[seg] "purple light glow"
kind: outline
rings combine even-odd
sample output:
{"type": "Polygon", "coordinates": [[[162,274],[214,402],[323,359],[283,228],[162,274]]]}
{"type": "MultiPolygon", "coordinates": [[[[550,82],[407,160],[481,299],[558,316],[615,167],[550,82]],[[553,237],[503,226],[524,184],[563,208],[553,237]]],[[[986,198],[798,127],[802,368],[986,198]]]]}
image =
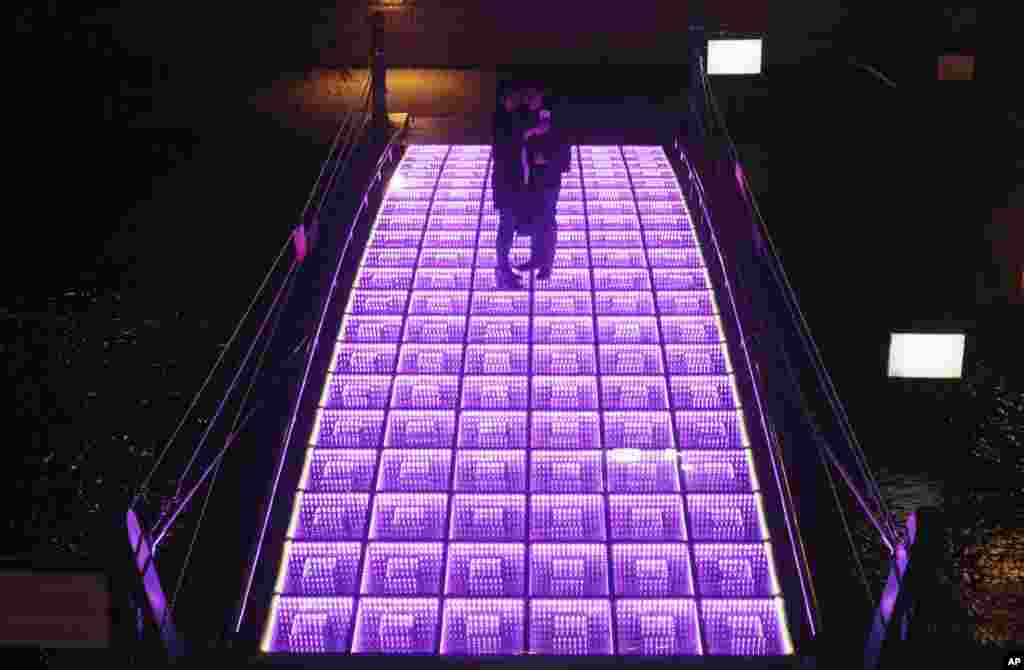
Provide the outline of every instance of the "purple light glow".
{"type": "Polygon", "coordinates": [[[405,344],[401,347],[398,363],[398,375],[454,375],[460,372],[462,352],[461,346],[457,344],[405,344]]]}
{"type": "Polygon", "coordinates": [[[401,291],[390,292],[370,291],[354,291],[350,302],[348,306],[347,313],[355,315],[399,315],[403,313],[408,296],[407,292],[401,291]]]}
{"type": "Polygon", "coordinates": [[[442,543],[393,543],[371,542],[368,547],[361,589],[362,594],[385,596],[397,596],[436,595],[440,593],[443,547],[442,543]]]}
{"type": "Polygon", "coordinates": [[[657,298],[660,311],[664,316],[702,316],[709,317],[718,313],[717,306],[714,302],[712,293],[708,291],[692,291],[688,292],[660,292],[657,298]]]}
{"type": "Polygon", "coordinates": [[[287,542],[284,561],[287,565],[287,571],[282,571],[283,583],[279,581],[276,591],[286,595],[298,595],[323,597],[356,594],[357,576],[362,549],[362,544],[353,542],[343,543],[287,542]]]}
{"type": "Polygon", "coordinates": [[[283,597],[275,596],[271,611],[269,626],[262,646],[265,651],[300,653],[333,653],[348,651],[351,613],[354,605],[354,598],[283,597]]]}
{"type": "Polygon", "coordinates": [[[419,654],[435,653],[438,598],[360,598],[353,641],[353,653],[419,654]]]}
{"type": "Polygon", "coordinates": [[[384,411],[343,411],[323,409],[318,413],[312,442],[315,446],[325,448],[374,448],[379,442],[380,435],[383,433],[384,411]]]}
{"type": "Polygon", "coordinates": [[[719,377],[671,377],[670,382],[674,408],[686,410],[720,410],[737,408],[737,402],[733,391],[732,378],[725,376],[719,377]]]}
{"type": "Polygon", "coordinates": [[[684,521],[682,501],[678,495],[609,495],[609,502],[611,510],[612,540],[631,541],[653,541],[666,542],[686,540],[686,525],[684,521]]]}
{"type": "Polygon", "coordinates": [[[601,449],[601,443],[598,412],[544,412],[534,411],[532,415],[532,447],[538,449],[601,449]]]}
{"type": "Polygon", "coordinates": [[[467,347],[465,369],[467,374],[480,375],[484,374],[497,375],[526,375],[528,366],[528,347],[524,345],[501,345],[489,344],[485,345],[475,344],[467,347]]]}
{"type": "Polygon", "coordinates": [[[369,502],[369,496],[364,493],[338,494],[331,493],[317,494],[299,492],[288,537],[300,540],[336,541],[345,540],[360,540],[364,538],[365,528],[369,502]]]}
{"type": "Polygon", "coordinates": [[[455,599],[446,601],[442,629],[441,654],[478,656],[495,655],[508,655],[520,653],[523,648],[524,622],[524,604],[522,600],[455,599]]]}
{"type": "Polygon", "coordinates": [[[768,597],[778,595],[778,587],[772,571],[767,545],[763,544],[706,544],[698,543],[693,545],[694,560],[698,591],[702,597],[717,598],[739,598],[768,597]]]}
{"type": "MultiPolygon", "coordinates": [[[[574,230],[568,230],[560,227],[557,234],[557,245],[560,249],[577,248],[587,248],[587,236],[585,232],[574,230]]],[[[517,238],[517,240],[527,240],[530,238],[517,238]]]]}
{"type": "Polygon", "coordinates": [[[693,588],[690,574],[690,560],[688,546],[682,543],[670,544],[617,544],[612,546],[612,562],[614,574],[614,589],[617,596],[653,598],[693,596],[693,588]]]}
{"type": "Polygon", "coordinates": [[[609,596],[608,578],[608,559],[606,546],[602,544],[536,544],[531,547],[531,580],[530,593],[531,597],[576,598],[609,596]]]}
{"type": "Polygon", "coordinates": [[[781,599],[745,600],[721,599],[721,600],[701,600],[701,615],[709,648],[706,652],[713,655],[775,655],[792,653],[792,646],[784,626],[781,599]]]}
{"type": "MultiPolygon", "coordinates": [[[[661,350],[659,346],[609,345],[600,346],[601,360],[601,368],[604,373],[610,375],[664,375],[661,350]]],[[[614,329],[618,329],[621,325],[613,322],[614,329]]]]}
{"type": "Polygon", "coordinates": [[[699,655],[701,646],[700,642],[695,601],[691,600],[644,600],[621,600],[616,603],[620,654],[650,656],[699,655]]]}
{"type": "Polygon", "coordinates": [[[392,400],[392,407],[403,409],[434,409],[438,408],[455,409],[457,400],[458,377],[452,376],[420,376],[401,376],[395,377],[394,390],[392,400]]]}
{"type": "Polygon", "coordinates": [[[672,229],[666,230],[653,229],[645,218],[644,225],[644,243],[648,250],[673,248],[682,249],[697,249],[698,245],[696,237],[692,231],[684,230],[679,230],[679,221],[669,221],[665,223],[674,224],[672,229]]]}
{"type": "MultiPolygon", "coordinates": [[[[605,415],[605,440],[608,449],[632,448],[637,449],[671,449],[675,447],[670,414],[666,412],[627,412],[607,411],[605,415]]],[[[660,380],[662,391],[664,387],[664,379],[649,382],[656,386],[660,380]]],[[[642,388],[640,393],[634,397],[643,399],[642,388]]],[[[602,382],[608,384],[607,378],[602,382]]]]}
{"type": "Polygon", "coordinates": [[[691,494],[687,496],[690,517],[688,525],[693,535],[694,541],[710,541],[757,542],[767,539],[766,531],[761,522],[763,514],[760,508],[760,502],[756,494],[691,494]]]}
{"type": "Polygon", "coordinates": [[[375,497],[373,513],[369,536],[371,540],[401,540],[444,539],[444,533],[447,498],[447,494],[379,494],[375,497]]]}
{"type": "Polygon", "coordinates": [[[680,490],[675,453],[662,451],[657,450],[645,451],[638,451],[636,457],[628,462],[614,458],[609,454],[607,466],[609,481],[609,491],[613,493],[676,493],[680,490]]]}
{"type": "Polygon", "coordinates": [[[525,591],[525,544],[474,543],[452,543],[449,548],[448,567],[445,591],[447,595],[479,597],[510,597],[523,596],[525,591]]]}
{"type": "Polygon", "coordinates": [[[742,416],[738,411],[682,411],[675,414],[682,442],[680,449],[742,449],[748,446],[742,416]]]}
{"type": "Polygon", "coordinates": [[[598,318],[598,342],[603,345],[637,344],[638,345],[659,344],[659,339],[656,321],[654,317],[625,317],[603,316],[598,318]]]}
{"type": "Polygon", "coordinates": [[[463,412],[461,416],[458,448],[472,449],[527,449],[527,412],[463,412]]]}
{"type": "MultiPolygon", "coordinates": [[[[497,215],[490,190],[490,147],[410,146],[385,196],[344,311],[296,497],[262,643],[264,652],[496,656],[521,654],[665,656],[793,654],[742,409],[708,271],[672,168],[660,147],[577,147],[557,205],[558,243],[552,276],[545,281],[526,274],[523,290],[511,291],[495,282],[497,215]]],[[[510,261],[528,260],[530,239],[516,237],[510,261]]]]}
{"type": "MultiPolygon", "coordinates": [[[[347,343],[355,343],[378,344],[398,342],[402,324],[402,316],[346,316],[342,326],[341,341],[347,343]]],[[[380,307],[385,304],[384,300],[380,300],[380,307]]]]}
{"type": "Polygon", "coordinates": [[[532,494],[531,500],[530,540],[538,541],[602,542],[606,539],[605,518],[605,498],[599,495],[548,495],[532,494]]]}
{"type": "Polygon", "coordinates": [[[446,447],[450,446],[455,434],[455,413],[451,411],[393,411],[388,416],[384,447],[407,448],[415,448],[446,447]]]}
{"type": "MultiPolygon", "coordinates": [[[[610,411],[629,410],[661,410],[668,409],[668,398],[664,377],[617,377],[607,376],[602,378],[602,385],[605,408],[610,411]]],[[[625,356],[625,365],[629,365],[629,356],[625,356]]],[[[651,426],[648,431],[654,430],[656,426],[651,426]]],[[[651,438],[643,441],[648,442],[651,438]]]]}
{"type": "Polygon", "coordinates": [[[451,462],[451,450],[415,449],[413,450],[386,450],[381,453],[377,490],[393,492],[444,492],[448,490],[448,479],[451,462]]]}
{"type": "Polygon", "coordinates": [[[525,535],[526,521],[526,497],[522,495],[471,495],[457,494],[453,506],[450,539],[455,540],[490,541],[522,541],[525,535]]]}
{"type": "Polygon", "coordinates": [[[367,492],[371,490],[373,478],[376,471],[377,450],[334,450],[312,449],[307,452],[307,463],[299,488],[310,493],[334,493],[367,492]]]}
{"type": "Polygon", "coordinates": [[[530,613],[529,650],[534,653],[573,656],[604,655],[613,653],[610,600],[541,600],[530,601],[530,613]]]}
{"type": "Polygon", "coordinates": [[[680,452],[680,468],[687,491],[698,493],[740,493],[758,490],[757,483],[754,474],[750,451],[737,449],[726,451],[692,451],[688,450],[680,452]]]}
{"type": "Polygon", "coordinates": [[[456,460],[455,491],[469,493],[526,493],[526,451],[461,451],[456,460]]]}
{"type": "Polygon", "coordinates": [[[531,452],[531,483],[530,488],[532,493],[600,493],[604,492],[602,468],[602,451],[538,451],[531,452]]]}
{"type": "Polygon", "coordinates": [[[593,249],[610,248],[642,248],[643,244],[639,231],[620,231],[598,230],[592,229],[589,234],[590,238],[590,246],[593,249]]]}
{"type": "Polygon", "coordinates": [[[539,410],[596,410],[598,406],[597,377],[590,377],[551,376],[553,377],[533,377],[533,408],[539,410]]]}
{"type": "Polygon", "coordinates": [[[495,292],[493,293],[474,293],[471,314],[476,315],[529,315],[529,294],[514,292],[495,292]]]}
{"type": "Polygon", "coordinates": [[[464,314],[468,303],[469,295],[468,291],[439,292],[431,292],[417,291],[412,293],[409,311],[411,315],[429,314],[434,315],[441,315],[464,314]]]}
{"type": "Polygon", "coordinates": [[[610,268],[646,268],[647,264],[644,254],[643,249],[639,248],[631,249],[600,249],[592,251],[593,267],[610,268]]]}

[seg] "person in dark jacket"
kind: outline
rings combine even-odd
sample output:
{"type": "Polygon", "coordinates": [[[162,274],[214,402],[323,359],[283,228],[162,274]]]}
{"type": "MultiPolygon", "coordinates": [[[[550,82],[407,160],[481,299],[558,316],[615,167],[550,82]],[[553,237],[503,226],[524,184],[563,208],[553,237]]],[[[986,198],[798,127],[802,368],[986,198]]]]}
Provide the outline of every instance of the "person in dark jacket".
{"type": "Polygon", "coordinates": [[[532,126],[524,132],[525,158],[529,166],[525,199],[531,220],[531,259],[516,269],[523,271],[538,269],[537,279],[543,281],[550,277],[554,260],[557,236],[556,208],[561,186],[561,175],[569,171],[571,155],[569,145],[559,127],[553,123],[551,111],[543,108],[543,98],[538,90],[530,89],[526,91],[527,124],[532,126]],[[534,115],[539,123],[533,127],[534,115]]]}
{"type": "Polygon", "coordinates": [[[521,279],[512,271],[509,258],[515,232],[521,225],[520,217],[523,213],[523,201],[525,186],[525,177],[521,160],[524,145],[527,119],[521,112],[522,97],[520,89],[508,88],[503,95],[500,108],[496,111],[494,125],[492,183],[494,207],[499,211],[499,223],[496,238],[496,259],[495,275],[499,288],[521,288],[521,279]]]}

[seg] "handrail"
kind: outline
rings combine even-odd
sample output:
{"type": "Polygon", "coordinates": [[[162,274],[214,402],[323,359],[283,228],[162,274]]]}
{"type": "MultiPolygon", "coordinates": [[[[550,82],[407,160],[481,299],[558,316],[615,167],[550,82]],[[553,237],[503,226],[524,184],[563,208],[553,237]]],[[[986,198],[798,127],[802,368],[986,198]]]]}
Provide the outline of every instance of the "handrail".
{"type": "MultiPolygon", "coordinates": [[[[679,155],[687,169],[689,182],[694,192],[699,215],[704,222],[715,251],[719,265],[723,271],[723,281],[736,325],[740,332],[738,339],[745,363],[753,378],[754,400],[757,406],[757,414],[761,421],[762,433],[775,456],[779,456],[779,449],[762,396],[760,372],[750,353],[742,319],[738,312],[737,302],[731,281],[724,269],[727,267],[717,233],[711,222],[711,216],[703,183],[685,151],[680,151],[679,155]]],[[[797,522],[796,514],[792,514],[794,505],[786,477],[777,470],[782,465],[781,460],[777,465],[774,458],[770,458],[771,464],[779,484],[783,507],[787,508],[785,518],[787,533],[791,544],[797,551],[799,561],[797,571],[805,608],[810,615],[808,623],[812,635],[817,635],[822,626],[816,598],[810,578],[810,571],[807,564],[806,553],[799,533],[791,526],[797,522]]]]}
{"type": "Polygon", "coordinates": [[[259,529],[253,557],[250,562],[241,601],[233,627],[235,633],[239,632],[243,625],[251,592],[263,549],[278,488],[285,466],[287,445],[291,444],[302,402],[323,333],[328,311],[338,286],[341,270],[345,263],[357,223],[368,206],[371,191],[382,179],[386,165],[393,160],[393,154],[399,137],[408,130],[412,115],[406,117],[404,123],[391,134],[382,150],[371,177],[363,190],[359,205],[349,224],[346,238],[340,253],[328,288],[320,307],[320,317],[307,353],[302,378],[294,395],[289,412],[288,424],[283,436],[282,443],[285,448],[279,457],[262,523],[259,529]]]}
{"type": "MultiPolygon", "coordinates": [[[[757,232],[765,243],[763,255],[789,312],[802,346],[811,362],[824,395],[837,419],[837,423],[846,443],[853,455],[869,495],[874,498],[881,513],[881,519],[877,519],[865,508],[875,526],[879,531],[883,541],[892,550],[900,540],[900,535],[866,460],[835,387],[824,365],[820,352],[811,335],[809,327],[796,299],[795,293],[782,265],[777,249],[760,212],[756,197],[750,188],[745,174],[740,188],[752,206],[757,232]]],[[[698,58],[699,84],[711,112],[711,119],[719,124],[725,136],[727,153],[735,165],[741,165],[739,154],[709,87],[702,57],[698,58]]],[[[861,497],[856,489],[850,488],[860,501],[861,497]]],[[[852,483],[844,475],[844,480],[852,488],[852,483]]]]}
{"type": "MultiPolygon", "coordinates": [[[[240,430],[264,403],[258,403],[239,424],[249,393],[244,396],[234,427],[230,429],[226,440],[194,485],[182,499],[184,478],[196,460],[242,375],[266,327],[274,314],[279,320],[289,300],[295,277],[302,259],[297,253],[277,291],[271,305],[215,412],[196,446],[186,469],[178,478],[177,490],[173,499],[174,507],[164,510],[151,529],[154,559],[161,542],[180,515],[189,505],[196,494],[211,478],[215,482],[225,455],[233,444],[240,430]]],[[[314,235],[320,211],[339,174],[343,172],[367,126],[369,102],[369,78],[356,106],[346,113],[300,215],[300,227],[307,227],[304,222],[311,209],[315,210],[313,217],[314,235]],[[324,177],[333,162],[333,168],[325,188],[324,177]],[[322,197],[316,202],[318,191],[323,191],[322,197]]],[[[284,244],[228,344],[223,349],[219,358],[193,401],[193,407],[209,383],[248,316],[292,242],[290,238],[284,244]]],[[[186,419],[182,419],[148,475],[138,489],[129,506],[130,511],[139,501],[146,486],[169,451],[177,434],[186,419]]],[[[196,526],[167,615],[174,608],[202,522],[209,499],[209,491],[199,521],[196,526]]],[[[276,324],[265,342],[264,356],[272,343],[276,329],[276,324]]],[[[259,373],[258,365],[249,389],[259,373]]]]}
{"type": "MultiPolygon", "coordinates": [[[[137,488],[128,507],[135,508],[159,467],[169,453],[175,439],[219,367],[263,291],[267,285],[292,242],[290,236],[282,246],[233,333],[183,416],[159,455],[149,473],[137,488]]],[[[336,166],[327,189],[333,186],[334,180],[347,164],[347,160],[342,164],[343,158],[357,139],[365,126],[365,121],[359,131],[355,131],[355,119],[359,112],[357,108],[353,108],[346,115],[331,146],[327,159],[322,163],[320,171],[300,216],[300,221],[304,220],[321,184],[324,173],[333,156],[336,166]],[[344,141],[339,145],[339,141],[344,136],[344,141]]],[[[188,463],[178,478],[177,488],[172,499],[176,504],[177,509],[162,513],[151,530],[155,533],[154,553],[171,522],[167,522],[168,513],[176,517],[187,503],[181,501],[185,476],[189,473],[216,422],[216,417],[210,421],[196,446],[188,463]]],[[[220,403],[219,415],[244,368],[244,361],[220,403]]],[[[359,98],[364,101],[361,112],[366,116],[369,102],[369,77],[359,98]]],[[[282,292],[295,269],[294,260],[278,291],[282,292]]],[[[324,201],[322,197],[316,208],[318,215],[324,201]]]]}

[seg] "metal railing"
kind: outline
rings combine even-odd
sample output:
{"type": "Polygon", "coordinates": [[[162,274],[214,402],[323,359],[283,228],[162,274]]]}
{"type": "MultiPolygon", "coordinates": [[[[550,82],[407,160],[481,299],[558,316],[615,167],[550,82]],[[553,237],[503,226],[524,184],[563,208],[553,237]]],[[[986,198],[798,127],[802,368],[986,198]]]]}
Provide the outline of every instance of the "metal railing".
{"type": "MultiPolygon", "coordinates": [[[[160,545],[183,511],[187,509],[203,486],[207,487],[202,513],[195,525],[188,550],[178,571],[177,584],[167,606],[154,622],[158,630],[163,631],[171,621],[179,593],[182,589],[209,500],[222,469],[223,459],[252,417],[269,409],[267,401],[249,397],[257,383],[276,383],[273,373],[291,365],[298,353],[305,353],[307,371],[313,356],[313,347],[302,348],[310,339],[309,335],[286,342],[287,337],[275,337],[295,290],[306,253],[306,244],[313,247],[321,236],[321,215],[329,199],[342,184],[354,158],[367,142],[371,118],[371,75],[364,84],[356,104],[344,116],[306,202],[299,215],[299,223],[285,242],[219,357],[145,479],[141,482],[129,506],[130,518],[145,519],[144,498],[151,482],[168,455],[182,427],[217,372],[260,298],[275,283],[274,297],[216,410],[196,445],[186,467],[176,478],[177,490],[148,529],[140,528],[138,532],[152,539],[152,552],[155,560],[160,545]],[[240,402],[234,424],[227,428],[224,443],[204,465],[198,477],[186,490],[185,485],[189,472],[198,462],[208,438],[212,437],[218,420],[227,408],[230,398],[248,369],[249,386],[240,402]],[[296,250],[286,271],[275,282],[271,281],[287,257],[287,248],[294,245],[296,250]],[[254,368],[250,369],[250,358],[262,340],[263,348],[254,368]],[[300,236],[304,244],[301,252],[297,240],[300,236]]],[[[384,168],[394,151],[396,139],[408,126],[403,124],[387,141],[349,230],[341,256],[344,261],[355,224],[367,206],[367,194],[381,182],[384,168]]],[[[153,570],[147,579],[153,579],[156,574],[153,570]]]]}
{"type": "MultiPolygon", "coordinates": [[[[316,312],[319,316],[315,330],[311,335],[310,346],[304,362],[302,376],[296,387],[288,414],[288,420],[272,477],[272,483],[247,574],[240,604],[232,626],[234,634],[239,634],[246,623],[261,562],[267,560],[263,550],[269,543],[268,532],[276,506],[283,501],[278,500],[281,482],[286,479],[291,449],[297,441],[305,439],[296,430],[311,418],[309,381],[315,369],[325,362],[325,348],[333,343],[325,336],[324,329],[335,298],[343,288],[341,284],[343,268],[348,266],[352,243],[362,221],[367,221],[373,205],[380,200],[385,184],[385,174],[400,156],[399,140],[408,129],[411,122],[410,114],[400,127],[390,130],[390,135],[379,144],[380,153],[366,186],[362,189],[339,243],[339,251],[332,260],[333,266],[330,282],[321,296],[316,312]]],[[[327,358],[331,351],[326,351],[327,358]]]]}
{"type": "MultiPolygon", "coordinates": [[[[747,210],[744,222],[716,220],[716,227],[710,226],[711,209],[702,183],[683,151],[680,157],[692,175],[691,198],[708,226],[721,266],[728,295],[743,308],[735,315],[740,324],[742,343],[755,379],[755,392],[766,398],[763,410],[786,425],[785,442],[771,424],[765,428],[770,447],[780,453],[780,462],[792,464],[819,457],[835,494],[830,467],[838,473],[894,558],[904,555],[907,546],[871,472],[841,400],[814,341],[747,178],[742,169],[742,161],[709,84],[701,56],[695,55],[692,97],[687,126],[691,138],[704,145],[718,179],[734,178],[733,192],[741,195],[747,210]],[[719,233],[728,237],[725,248],[719,242],[719,233]]],[[[847,526],[847,535],[871,604],[876,605],[869,582],[859,562],[858,551],[847,526]]],[[[813,601],[812,588],[804,593],[813,601]]],[[[839,510],[845,527],[845,515],[839,510]]],[[[902,568],[894,573],[899,578],[902,568]]]]}

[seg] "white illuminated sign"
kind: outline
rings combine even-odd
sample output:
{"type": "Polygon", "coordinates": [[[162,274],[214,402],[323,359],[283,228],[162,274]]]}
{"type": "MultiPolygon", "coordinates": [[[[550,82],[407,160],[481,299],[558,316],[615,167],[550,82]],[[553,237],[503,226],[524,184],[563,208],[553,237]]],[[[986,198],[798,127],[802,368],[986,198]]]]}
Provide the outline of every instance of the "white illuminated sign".
{"type": "Polygon", "coordinates": [[[708,41],[707,68],[707,75],[729,75],[760,74],[762,70],[762,61],[763,41],[759,39],[713,39],[708,41]]]}
{"type": "Polygon", "coordinates": [[[893,333],[890,340],[888,374],[889,378],[934,379],[958,379],[962,377],[966,335],[961,334],[917,333],[893,333]]]}

